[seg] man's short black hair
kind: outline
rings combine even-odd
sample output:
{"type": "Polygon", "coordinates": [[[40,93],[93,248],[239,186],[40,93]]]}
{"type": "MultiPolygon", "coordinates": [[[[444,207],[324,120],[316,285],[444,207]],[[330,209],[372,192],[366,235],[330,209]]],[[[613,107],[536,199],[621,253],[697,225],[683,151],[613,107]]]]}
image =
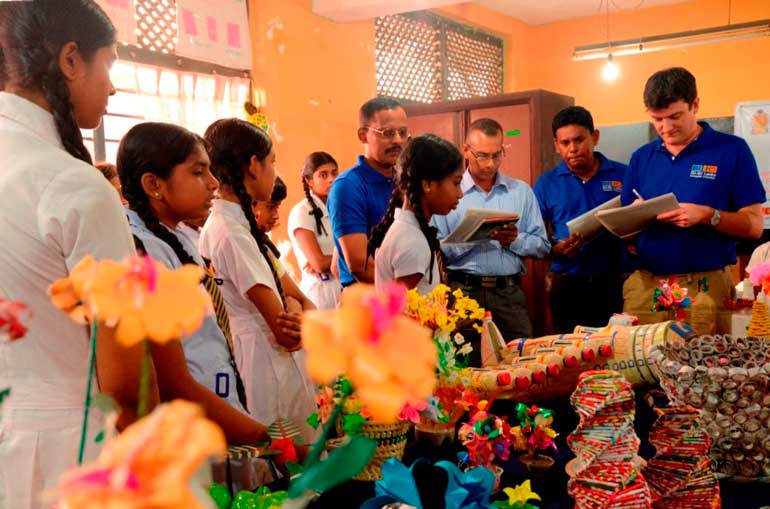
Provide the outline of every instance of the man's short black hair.
{"type": "Polygon", "coordinates": [[[688,106],[692,106],[697,96],[696,80],[693,74],[683,67],[673,67],[656,72],[648,79],[645,86],[643,95],[645,107],[650,110],[654,110],[665,109],[671,104],[680,100],[684,101],[688,106]]]}
{"type": "Polygon", "coordinates": [[[553,119],[552,124],[552,132],[555,139],[556,137],[556,133],[558,129],[570,125],[576,125],[584,127],[592,134],[595,130],[594,123],[591,113],[583,107],[579,106],[570,106],[558,112],[553,119]]]}
{"type": "Polygon", "coordinates": [[[391,110],[403,107],[398,101],[392,98],[384,96],[380,96],[369,100],[362,105],[359,110],[359,123],[361,127],[365,127],[374,117],[377,112],[384,110],[391,110]]]}
{"type": "Polygon", "coordinates": [[[480,131],[484,134],[488,136],[495,136],[499,134],[503,135],[503,129],[501,125],[496,121],[490,118],[482,118],[476,120],[470,124],[468,131],[468,135],[474,131],[480,131]]]}

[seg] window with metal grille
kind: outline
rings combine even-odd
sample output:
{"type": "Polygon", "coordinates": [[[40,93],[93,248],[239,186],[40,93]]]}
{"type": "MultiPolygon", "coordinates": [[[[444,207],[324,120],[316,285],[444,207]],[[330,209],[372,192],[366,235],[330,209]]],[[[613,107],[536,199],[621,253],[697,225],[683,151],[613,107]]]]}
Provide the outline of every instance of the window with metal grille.
{"type": "Polygon", "coordinates": [[[176,47],[177,28],[176,13],[176,0],[135,0],[135,7],[137,23],[136,33],[137,37],[137,46],[150,50],[173,55],[176,47]]]}
{"type": "Polygon", "coordinates": [[[503,92],[503,39],[487,33],[455,22],[428,12],[417,12],[377,18],[375,26],[375,51],[377,90],[379,95],[386,95],[409,101],[428,103],[438,101],[499,94],[503,92]]]}

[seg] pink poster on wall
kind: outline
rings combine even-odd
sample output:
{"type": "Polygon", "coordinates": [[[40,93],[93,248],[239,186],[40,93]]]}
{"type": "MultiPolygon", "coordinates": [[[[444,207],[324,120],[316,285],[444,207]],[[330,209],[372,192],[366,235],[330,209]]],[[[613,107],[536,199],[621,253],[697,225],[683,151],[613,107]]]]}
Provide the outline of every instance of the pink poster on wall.
{"type": "Polygon", "coordinates": [[[110,19],[117,30],[117,38],[119,42],[135,45],[137,43],[136,30],[136,24],[134,0],[97,0],[98,4],[105,12],[110,19]]]}
{"type": "Polygon", "coordinates": [[[208,0],[176,0],[179,32],[176,47],[176,54],[186,57],[239,69],[250,69],[252,65],[251,58],[251,42],[249,36],[247,8],[246,0],[219,0],[215,2],[208,0]]]}

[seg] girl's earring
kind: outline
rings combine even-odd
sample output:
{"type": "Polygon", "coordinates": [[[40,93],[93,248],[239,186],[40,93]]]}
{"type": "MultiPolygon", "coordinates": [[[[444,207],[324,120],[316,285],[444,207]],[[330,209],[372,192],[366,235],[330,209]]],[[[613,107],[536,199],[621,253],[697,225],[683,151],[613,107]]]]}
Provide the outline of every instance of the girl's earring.
{"type": "Polygon", "coordinates": [[[155,198],[159,198],[160,196],[160,194],[156,192],[155,195],[154,193],[155,198]]]}

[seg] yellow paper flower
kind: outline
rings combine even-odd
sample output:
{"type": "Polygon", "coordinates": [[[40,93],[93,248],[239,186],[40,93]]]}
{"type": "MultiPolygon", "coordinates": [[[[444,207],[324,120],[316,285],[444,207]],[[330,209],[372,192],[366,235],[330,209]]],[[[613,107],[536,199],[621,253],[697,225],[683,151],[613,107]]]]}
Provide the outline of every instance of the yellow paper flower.
{"type": "Polygon", "coordinates": [[[403,286],[395,285],[382,293],[377,293],[373,286],[359,284],[345,290],[338,310],[306,312],[303,317],[302,340],[306,351],[308,373],[316,382],[330,384],[339,374],[347,375],[360,401],[377,421],[394,422],[406,402],[426,400],[430,395],[435,382],[434,371],[437,355],[431,332],[403,314],[405,302],[403,286]]]}
{"type": "Polygon", "coordinates": [[[197,405],[180,399],[160,406],[151,414],[132,425],[105,446],[97,460],[91,465],[74,469],[64,474],[58,489],[59,509],[194,509],[207,507],[194,497],[189,486],[189,479],[211,455],[223,456],[227,450],[223,432],[217,425],[205,418],[202,409],[197,405]]]}
{"type": "Polygon", "coordinates": [[[176,270],[169,270],[149,257],[134,257],[123,263],[108,260],[97,262],[89,255],[74,267],[69,277],[53,283],[49,290],[53,304],[81,322],[96,316],[110,326],[117,326],[116,337],[123,345],[130,346],[146,339],[161,343],[179,339],[196,331],[201,325],[206,314],[211,312],[211,299],[199,283],[204,270],[194,265],[186,265],[176,270]]]}
{"type": "Polygon", "coordinates": [[[503,491],[508,497],[508,502],[510,506],[514,507],[518,504],[524,505],[530,500],[541,500],[541,498],[535,493],[531,491],[531,485],[530,480],[527,480],[514,488],[506,487],[503,491]]]}

